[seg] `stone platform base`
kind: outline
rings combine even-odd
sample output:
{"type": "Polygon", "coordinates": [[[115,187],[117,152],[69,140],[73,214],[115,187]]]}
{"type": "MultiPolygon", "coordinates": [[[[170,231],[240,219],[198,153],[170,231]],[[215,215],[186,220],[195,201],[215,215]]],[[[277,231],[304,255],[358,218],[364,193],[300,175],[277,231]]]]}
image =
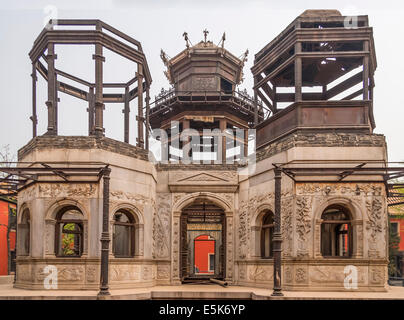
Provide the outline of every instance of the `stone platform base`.
{"type": "Polygon", "coordinates": [[[9,285],[13,284],[14,280],[14,275],[6,275],[4,276],[0,276],[0,285],[9,285]]]}
{"type": "MultiPolygon", "coordinates": [[[[248,300],[398,300],[396,299],[404,300],[404,287],[389,287],[388,292],[303,292],[283,291],[284,297],[275,297],[271,296],[272,290],[257,288],[235,286],[231,286],[224,288],[218,285],[190,285],[172,286],[157,286],[149,288],[130,289],[120,290],[110,290],[111,295],[102,297],[102,299],[119,300],[148,300],[171,299],[176,300],[189,299],[193,300],[216,299],[224,299],[235,300],[239,299],[248,300]]],[[[95,300],[99,299],[97,296],[98,291],[73,291],[31,290],[17,289],[10,285],[0,285],[0,300],[95,300]]]]}

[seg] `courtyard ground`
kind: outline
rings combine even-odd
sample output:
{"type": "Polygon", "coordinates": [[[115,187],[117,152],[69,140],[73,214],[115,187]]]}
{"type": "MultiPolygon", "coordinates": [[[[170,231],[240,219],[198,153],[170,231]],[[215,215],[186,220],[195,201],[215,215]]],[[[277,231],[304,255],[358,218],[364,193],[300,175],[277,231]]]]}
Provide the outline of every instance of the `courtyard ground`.
{"type": "MultiPolygon", "coordinates": [[[[237,286],[230,286],[225,288],[215,284],[204,285],[188,284],[179,286],[157,286],[149,288],[124,289],[118,290],[110,290],[111,295],[106,299],[121,300],[164,299],[247,299],[257,300],[276,299],[299,300],[387,300],[404,300],[404,287],[390,286],[388,292],[307,292],[283,291],[284,297],[271,297],[272,290],[257,288],[237,286]]],[[[61,291],[57,290],[29,290],[13,288],[13,284],[0,284],[0,300],[93,300],[97,299],[97,295],[98,291],[93,291],[83,290],[79,291],[65,290],[61,291]]]]}

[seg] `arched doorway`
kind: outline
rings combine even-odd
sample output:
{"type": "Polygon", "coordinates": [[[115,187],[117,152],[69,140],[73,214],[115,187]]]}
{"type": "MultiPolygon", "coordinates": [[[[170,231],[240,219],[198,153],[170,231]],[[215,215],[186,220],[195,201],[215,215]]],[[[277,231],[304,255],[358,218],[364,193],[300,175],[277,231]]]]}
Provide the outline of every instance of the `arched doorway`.
{"type": "Polygon", "coordinates": [[[226,241],[225,216],[224,210],[208,200],[204,199],[198,199],[183,209],[181,216],[181,243],[180,247],[181,263],[181,278],[183,282],[191,281],[199,279],[207,279],[211,278],[224,279],[225,275],[225,254],[226,250],[225,245],[226,241]]]}

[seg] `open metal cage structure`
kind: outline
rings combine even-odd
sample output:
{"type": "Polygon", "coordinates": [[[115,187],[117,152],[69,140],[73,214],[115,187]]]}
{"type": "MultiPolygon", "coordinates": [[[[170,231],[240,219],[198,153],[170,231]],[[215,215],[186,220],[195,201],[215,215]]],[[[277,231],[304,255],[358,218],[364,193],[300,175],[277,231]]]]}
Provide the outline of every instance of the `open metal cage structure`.
{"type": "Polygon", "coordinates": [[[120,103],[124,105],[124,141],[129,143],[129,102],[136,98],[138,102],[137,123],[137,146],[148,148],[149,124],[148,126],[149,91],[152,80],[147,61],[140,42],[99,20],[50,20],[48,24],[38,36],[29,54],[32,64],[32,111],[33,137],[37,136],[37,125],[38,121],[37,112],[36,93],[37,71],[47,82],[48,93],[46,104],[48,111],[47,135],[58,135],[58,91],[88,102],[88,135],[103,136],[105,131],[103,123],[103,111],[106,103],[120,103]],[[55,49],[55,45],[94,45],[95,75],[95,82],[92,83],[55,68],[55,61],[57,57],[55,49]],[[102,53],[105,48],[133,62],[138,66],[134,77],[121,83],[103,83],[103,64],[106,60],[102,53]],[[113,88],[120,89],[121,93],[103,93],[104,88],[113,88]],[[67,79],[86,88],[85,90],[68,83],[62,79],[67,79]],[[130,86],[138,85],[131,90],[130,86]],[[146,134],[146,140],[144,136],[144,127],[146,134]],[[142,105],[145,99],[146,106],[142,105]]]}

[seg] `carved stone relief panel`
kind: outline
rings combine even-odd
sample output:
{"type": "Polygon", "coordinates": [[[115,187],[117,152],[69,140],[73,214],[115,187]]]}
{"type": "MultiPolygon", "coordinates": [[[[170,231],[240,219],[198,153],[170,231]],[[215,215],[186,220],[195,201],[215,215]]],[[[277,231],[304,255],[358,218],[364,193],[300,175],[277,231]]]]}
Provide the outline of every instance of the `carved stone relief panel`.
{"type": "Polygon", "coordinates": [[[309,197],[299,196],[296,199],[296,224],[297,244],[297,258],[303,258],[308,257],[309,253],[308,247],[309,243],[309,235],[311,231],[311,202],[309,197]]]}
{"type": "MultiPolygon", "coordinates": [[[[333,284],[339,286],[344,286],[344,281],[347,275],[344,272],[345,266],[332,266],[310,266],[309,277],[311,282],[320,285],[333,284]]],[[[367,272],[366,267],[358,267],[358,284],[362,284],[362,285],[366,284],[367,276],[367,272]]]]}
{"type": "Polygon", "coordinates": [[[137,265],[111,265],[110,267],[110,271],[109,273],[111,281],[123,281],[136,280],[140,280],[140,272],[141,266],[137,265]]]}
{"type": "Polygon", "coordinates": [[[51,198],[66,197],[74,197],[85,198],[94,197],[97,192],[97,184],[68,184],[62,183],[48,184],[38,184],[39,192],[39,197],[47,197],[51,198]]]}
{"type": "Polygon", "coordinates": [[[256,281],[273,281],[273,268],[270,266],[250,266],[248,267],[249,273],[249,280],[256,281]]]}
{"type": "Polygon", "coordinates": [[[169,234],[171,222],[171,193],[157,193],[157,211],[154,216],[153,221],[153,258],[168,258],[169,256],[170,246],[169,242],[170,236],[169,234]]]}
{"type": "Polygon", "coordinates": [[[160,265],[160,263],[157,267],[157,279],[162,280],[166,280],[170,279],[170,265],[160,265]]]}
{"type": "Polygon", "coordinates": [[[369,246],[368,253],[369,258],[377,258],[381,256],[380,250],[378,248],[378,242],[380,241],[384,242],[383,233],[384,230],[383,225],[383,205],[380,197],[373,197],[373,200],[367,200],[366,203],[367,212],[368,216],[368,220],[366,225],[366,229],[369,232],[368,243],[369,246]]]}
{"type": "Polygon", "coordinates": [[[282,253],[284,257],[288,257],[292,256],[293,232],[293,207],[294,197],[288,195],[284,195],[286,196],[282,196],[281,207],[281,221],[282,233],[283,243],[282,245],[283,251],[282,253]]]}

